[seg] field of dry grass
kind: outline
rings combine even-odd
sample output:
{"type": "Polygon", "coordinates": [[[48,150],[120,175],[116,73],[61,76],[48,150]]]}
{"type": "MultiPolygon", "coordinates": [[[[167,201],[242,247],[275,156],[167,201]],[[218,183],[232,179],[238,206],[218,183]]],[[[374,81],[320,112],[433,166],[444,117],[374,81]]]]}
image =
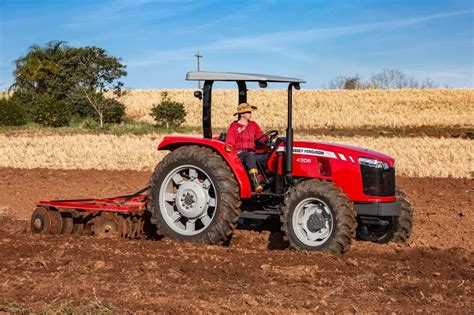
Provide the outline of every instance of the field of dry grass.
{"type": "MultiPolygon", "coordinates": [[[[0,167],[31,168],[70,169],[151,170],[167,152],[157,152],[156,147],[161,140],[163,135],[155,135],[138,136],[128,135],[124,136],[104,135],[38,135],[33,137],[29,135],[22,135],[11,137],[0,135],[0,167]]],[[[474,174],[474,146],[472,140],[462,139],[439,139],[426,137],[404,138],[339,137],[322,136],[317,139],[321,141],[350,144],[372,149],[397,158],[397,171],[399,175],[423,177],[465,177],[472,178],[474,174]]],[[[295,135],[296,139],[314,139],[314,136],[295,135]]]]}
{"type": "MultiPolygon", "coordinates": [[[[296,129],[330,128],[373,128],[377,127],[394,128],[431,126],[439,128],[457,126],[463,128],[473,128],[474,106],[474,90],[367,90],[359,91],[337,90],[303,90],[294,92],[294,124],[296,129]]],[[[156,151],[156,147],[163,135],[159,134],[140,136],[89,135],[85,134],[60,135],[37,133],[12,136],[0,135],[0,167],[72,169],[151,170],[166,153],[156,151]]],[[[426,177],[474,177],[474,141],[465,139],[418,137],[402,138],[356,136],[350,137],[318,136],[301,135],[297,133],[297,139],[316,139],[322,141],[351,144],[376,150],[395,157],[399,175],[426,177]]],[[[249,102],[259,106],[253,118],[265,129],[280,128],[286,126],[286,90],[249,90],[249,102]]],[[[149,114],[152,105],[160,101],[161,90],[132,90],[120,99],[126,106],[127,116],[138,121],[153,122],[149,114]]],[[[215,90],[213,96],[213,128],[225,129],[233,118],[237,97],[237,90],[215,90]]],[[[202,108],[199,100],[193,97],[193,90],[168,90],[171,99],[184,103],[188,114],[186,126],[196,127],[201,125],[202,108]]]]}
{"type": "MultiPolygon", "coordinates": [[[[392,128],[403,127],[436,126],[443,127],[451,126],[472,127],[474,114],[474,90],[361,90],[357,91],[341,90],[303,90],[294,92],[294,126],[298,128],[313,128],[324,127],[345,128],[388,127],[392,128]]],[[[258,106],[258,110],[254,114],[254,119],[266,129],[286,126],[286,106],[287,98],[285,90],[249,90],[248,95],[249,102],[258,106]]],[[[149,113],[152,106],[160,101],[161,90],[132,90],[120,99],[126,106],[126,115],[134,120],[154,123],[149,113]]],[[[237,103],[237,90],[213,90],[213,127],[225,128],[233,118],[232,114],[235,110],[237,103]]],[[[186,126],[200,126],[202,119],[202,106],[199,100],[193,97],[193,90],[167,90],[172,100],[184,102],[187,113],[186,126]]]]}

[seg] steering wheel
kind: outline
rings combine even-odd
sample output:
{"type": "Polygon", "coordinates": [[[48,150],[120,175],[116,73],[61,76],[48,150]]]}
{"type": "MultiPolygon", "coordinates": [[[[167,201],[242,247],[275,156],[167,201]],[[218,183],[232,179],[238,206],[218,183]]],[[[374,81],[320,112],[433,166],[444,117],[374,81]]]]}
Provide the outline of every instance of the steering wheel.
{"type": "Polygon", "coordinates": [[[272,144],[272,140],[276,137],[278,136],[278,130],[271,130],[258,137],[255,141],[256,145],[260,144],[270,147],[272,144]],[[266,137],[267,137],[266,141],[264,142],[261,141],[261,140],[266,137]]]}

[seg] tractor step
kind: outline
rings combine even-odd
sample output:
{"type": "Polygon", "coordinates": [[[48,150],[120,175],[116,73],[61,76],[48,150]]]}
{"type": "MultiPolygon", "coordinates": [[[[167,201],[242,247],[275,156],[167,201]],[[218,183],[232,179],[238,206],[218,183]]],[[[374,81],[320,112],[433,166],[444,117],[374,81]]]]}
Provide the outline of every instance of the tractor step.
{"type": "Polygon", "coordinates": [[[276,210],[274,211],[242,211],[240,217],[240,218],[247,219],[252,219],[265,220],[270,218],[273,216],[278,216],[278,218],[281,214],[281,212],[276,210]]]}

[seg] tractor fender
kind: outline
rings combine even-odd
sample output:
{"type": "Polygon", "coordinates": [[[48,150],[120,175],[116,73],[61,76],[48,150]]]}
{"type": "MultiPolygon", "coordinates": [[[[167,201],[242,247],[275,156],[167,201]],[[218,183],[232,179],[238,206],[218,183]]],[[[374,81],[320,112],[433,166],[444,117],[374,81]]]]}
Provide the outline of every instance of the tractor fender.
{"type": "Polygon", "coordinates": [[[158,150],[168,150],[172,151],[180,147],[190,145],[196,145],[209,148],[218,154],[224,159],[231,169],[239,185],[241,198],[251,198],[251,185],[245,169],[242,163],[234,151],[228,152],[225,149],[226,144],[218,140],[199,137],[187,136],[165,136],[158,146],[158,150]]]}

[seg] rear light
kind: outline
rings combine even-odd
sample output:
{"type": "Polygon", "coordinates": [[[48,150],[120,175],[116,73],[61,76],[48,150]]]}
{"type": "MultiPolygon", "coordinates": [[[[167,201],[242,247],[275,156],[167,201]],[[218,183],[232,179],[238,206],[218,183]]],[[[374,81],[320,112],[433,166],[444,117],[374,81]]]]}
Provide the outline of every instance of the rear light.
{"type": "Polygon", "coordinates": [[[232,150],[232,145],[225,145],[224,148],[225,152],[231,152],[232,150]]]}

